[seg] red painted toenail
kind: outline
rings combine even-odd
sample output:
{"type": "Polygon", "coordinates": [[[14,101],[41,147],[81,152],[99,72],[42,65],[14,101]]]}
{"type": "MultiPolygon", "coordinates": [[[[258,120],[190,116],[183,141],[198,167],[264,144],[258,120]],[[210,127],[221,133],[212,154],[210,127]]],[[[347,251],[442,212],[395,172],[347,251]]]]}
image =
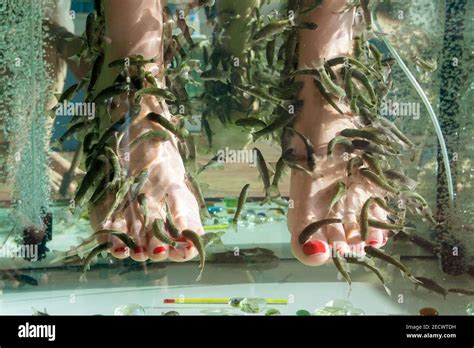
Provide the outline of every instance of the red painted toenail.
{"type": "Polygon", "coordinates": [[[375,240],[371,240],[367,242],[368,245],[373,246],[379,244],[379,241],[375,240]]]}
{"type": "Polygon", "coordinates": [[[120,253],[124,252],[129,248],[125,247],[118,247],[113,251],[116,253],[120,253]]]}
{"type": "Polygon", "coordinates": [[[322,242],[318,240],[312,240],[314,241],[309,241],[304,244],[303,249],[304,254],[307,255],[322,254],[326,252],[326,248],[323,242],[322,242]]]}
{"type": "Polygon", "coordinates": [[[145,252],[145,248],[143,247],[138,247],[134,249],[134,253],[136,254],[145,252]]]}
{"type": "Polygon", "coordinates": [[[162,253],[166,251],[166,248],[163,246],[158,246],[153,249],[153,254],[158,254],[162,253]]]}

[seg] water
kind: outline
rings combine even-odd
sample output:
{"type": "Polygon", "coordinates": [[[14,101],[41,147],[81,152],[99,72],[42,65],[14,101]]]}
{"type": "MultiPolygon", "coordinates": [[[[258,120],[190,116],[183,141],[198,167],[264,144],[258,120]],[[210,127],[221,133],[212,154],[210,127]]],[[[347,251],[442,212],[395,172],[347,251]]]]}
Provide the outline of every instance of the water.
{"type": "MultiPolygon", "coordinates": [[[[198,176],[210,216],[202,219],[205,233],[220,233],[206,248],[206,264],[200,283],[195,280],[200,270],[198,257],[186,263],[120,260],[104,253],[92,260],[86,282],[80,282],[84,260],[90,249],[66,255],[71,249],[89,239],[93,231],[86,210],[75,209],[73,190],[63,195],[58,192],[70,166],[57,157],[50,159],[50,152],[72,162],[80,140],[86,142],[83,133],[62,145],[57,140],[64,131],[64,120],[57,116],[53,124],[44,113],[53,106],[51,88],[60,93],[77,81],[70,66],[66,73],[65,64],[44,59],[43,54],[55,49],[53,40],[42,29],[42,19],[47,17],[79,35],[85,30],[87,13],[93,9],[89,1],[35,2],[21,10],[13,1],[2,1],[9,14],[9,21],[2,21],[1,63],[9,69],[0,71],[2,78],[8,77],[0,92],[0,120],[4,129],[1,139],[0,228],[0,289],[0,314],[31,314],[45,311],[49,314],[170,315],[386,315],[399,314],[418,315],[421,308],[435,308],[440,315],[472,315],[472,297],[449,292],[446,297],[422,287],[417,288],[395,267],[376,260],[374,264],[380,271],[390,295],[373,272],[361,266],[348,265],[352,281],[350,288],[331,263],[318,267],[303,266],[292,254],[286,216],[293,203],[288,200],[291,175],[285,173],[278,184],[282,199],[261,206],[264,188],[255,163],[251,161],[253,145],[247,131],[231,123],[246,114],[269,123],[273,120],[272,108],[260,100],[238,108],[233,107],[232,90],[216,81],[201,82],[197,71],[175,77],[174,81],[191,76],[196,82],[186,86],[188,97],[195,98],[206,92],[201,102],[187,103],[183,116],[196,148],[197,162],[186,161],[186,169],[192,172],[209,162],[219,148],[227,154],[227,164],[212,165],[198,176]],[[247,201],[237,224],[233,224],[239,194],[244,184],[250,184],[247,201]],[[209,135],[204,124],[197,122],[204,115],[209,115],[213,147],[208,151],[209,135]],[[238,305],[229,304],[239,297],[238,305]]],[[[427,110],[404,71],[397,65],[392,68],[393,88],[383,100],[388,105],[386,117],[394,122],[417,146],[413,159],[403,155],[395,164],[417,182],[416,191],[424,197],[438,219],[446,221],[436,228],[425,221],[414,210],[408,214],[408,226],[431,244],[416,245],[400,234],[390,240],[383,250],[404,263],[415,276],[429,278],[446,289],[459,288],[472,290],[473,254],[472,174],[474,170],[472,140],[472,64],[468,64],[473,42],[473,4],[453,1],[464,13],[465,23],[447,18],[465,33],[458,45],[442,46],[449,33],[444,27],[445,13],[444,2],[417,0],[409,8],[398,2],[384,2],[378,9],[377,18],[389,41],[420,85],[438,119],[446,146],[447,161],[427,110]],[[414,64],[414,55],[437,63],[437,69],[430,73],[414,64]],[[455,98],[442,87],[448,77],[455,80],[455,98]],[[428,250],[434,245],[439,252],[435,255],[428,250]],[[448,162],[452,173],[441,169],[448,162]],[[454,195],[447,187],[453,181],[454,195]],[[455,51],[457,61],[449,55],[455,51]],[[449,57],[452,68],[446,68],[449,57]]],[[[245,49],[249,44],[241,26],[234,23],[220,37],[220,45],[236,59],[232,72],[248,74],[239,64],[248,60],[245,49]]],[[[204,9],[193,13],[187,23],[195,28],[192,38],[199,45],[207,44],[211,54],[213,31],[205,23],[204,9]]],[[[280,134],[260,140],[256,143],[273,175],[280,155],[280,134]]],[[[281,78],[270,71],[263,51],[250,58],[255,71],[264,71],[250,82],[258,88],[281,78]]],[[[218,10],[233,7],[242,17],[258,2],[249,0],[234,6],[226,0],[217,0],[218,10]]],[[[273,1],[261,8],[262,14],[284,13],[285,1],[273,1]]],[[[102,123],[94,131],[108,126],[103,109],[96,108],[102,123]]],[[[390,52],[377,37],[370,40],[386,55],[390,52]]],[[[201,50],[189,54],[204,63],[201,50]]],[[[73,102],[84,102],[84,93],[76,95],[73,102]]],[[[78,162],[81,170],[85,168],[84,157],[78,162]]],[[[237,85],[235,74],[227,77],[237,85]]]]}

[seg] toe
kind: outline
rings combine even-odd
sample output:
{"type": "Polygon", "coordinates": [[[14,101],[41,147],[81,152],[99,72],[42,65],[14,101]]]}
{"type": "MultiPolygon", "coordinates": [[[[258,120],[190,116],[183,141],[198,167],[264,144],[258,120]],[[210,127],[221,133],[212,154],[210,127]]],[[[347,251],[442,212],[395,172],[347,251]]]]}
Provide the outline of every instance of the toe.
{"type": "Polygon", "coordinates": [[[153,237],[152,236],[149,240],[148,245],[148,249],[147,251],[149,259],[153,261],[162,261],[168,258],[169,252],[169,247],[160,242],[157,238],[153,237]]]}
{"type": "MultiPolygon", "coordinates": [[[[114,236],[110,235],[108,237],[104,235],[101,237],[107,239],[112,242],[112,246],[110,252],[115,258],[120,259],[124,259],[129,257],[130,251],[128,247],[118,238],[114,236]]],[[[126,224],[125,220],[121,219],[122,220],[116,220],[113,222],[105,225],[105,229],[111,229],[119,231],[123,231],[123,233],[126,233],[126,224]]],[[[107,241],[105,240],[99,242],[101,243],[107,241]]]]}
{"type": "MultiPolygon", "coordinates": [[[[368,236],[366,242],[367,245],[373,246],[378,248],[384,246],[388,240],[388,231],[386,230],[378,229],[370,227],[368,232],[368,236]]],[[[382,221],[386,221],[387,213],[381,208],[375,205],[371,210],[371,215],[376,219],[382,221]]]]}
{"type": "MultiPolygon", "coordinates": [[[[188,229],[193,231],[200,235],[202,235],[204,231],[201,222],[199,211],[199,207],[194,196],[184,184],[175,184],[168,191],[168,196],[167,201],[176,227],[181,231],[188,229]]],[[[196,249],[192,244],[192,243],[183,238],[177,241],[182,242],[177,248],[169,247],[169,259],[178,262],[183,262],[191,259],[199,255],[196,249]]]]}
{"type": "Polygon", "coordinates": [[[134,239],[136,246],[134,249],[130,251],[130,257],[135,261],[142,262],[147,260],[148,258],[148,247],[146,239],[147,238],[141,237],[137,238],[134,238],[134,239]]]}
{"type": "MultiPolygon", "coordinates": [[[[298,243],[298,238],[292,237],[291,245],[294,256],[301,262],[306,265],[311,266],[318,266],[323,264],[327,262],[330,257],[330,248],[327,240],[323,232],[318,232],[312,236],[312,238],[307,241],[302,245],[298,243]]],[[[293,234],[294,237],[297,234],[293,234]]]]}
{"type": "Polygon", "coordinates": [[[344,229],[343,224],[334,224],[326,226],[326,227],[323,233],[325,235],[329,245],[331,246],[333,250],[336,250],[338,254],[342,256],[347,254],[350,252],[350,248],[346,241],[346,238],[344,229]]]}

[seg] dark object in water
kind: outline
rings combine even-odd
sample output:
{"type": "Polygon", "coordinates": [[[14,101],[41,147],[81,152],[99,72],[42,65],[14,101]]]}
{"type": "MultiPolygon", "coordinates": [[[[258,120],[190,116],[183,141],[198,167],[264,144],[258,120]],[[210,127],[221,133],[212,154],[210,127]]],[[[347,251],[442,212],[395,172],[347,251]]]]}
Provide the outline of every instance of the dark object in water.
{"type": "Polygon", "coordinates": [[[421,286],[429,290],[437,293],[441,295],[446,299],[448,292],[446,289],[439,285],[434,281],[430,279],[422,277],[416,277],[414,278],[420,282],[415,285],[415,288],[418,288],[418,286],[421,286]]]}
{"type": "Polygon", "coordinates": [[[442,271],[447,274],[452,275],[460,275],[466,273],[468,270],[468,259],[465,246],[460,240],[451,236],[444,234],[443,237],[445,239],[439,242],[439,252],[441,267],[442,271]]]}
{"type": "Polygon", "coordinates": [[[256,247],[258,248],[240,249],[234,252],[233,250],[211,254],[209,260],[215,263],[219,263],[219,266],[241,266],[246,269],[251,269],[264,270],[276,268],[279,264],[279,258],[273,254],[272,250],[256,247]]]}
{"type": "Polygon", "coordinates": [[[1,275],[0,279],[6,280],[15,281],[19,282],[20,286],[29,285],[34,286],[38,286],[38,281],[34,278],[24,274],[18,273],[15,272],[17,271],[1,271],[1,275]]]}
{"type": "Polygon", "coordinates": [[[424,307],[419,310],[419,315],[422,316],[437,316],[439,315],[438,311],[434,308],[430,307],[424,307]]]}
{"type": "Polygon", "coordinates": [[[180,315],[179,312],[175,311],[167,311],[169,312],[165,312],[161,315],[166,316],[178,316],[180,315]]]}
{"type": "Polygon", "coordinates": [[[23,257],[29,261],[39,261],[45,258],[46,254],[49,250],[46,246],[47,242],[52,240],[52,230],[53,220],[52,213],[48,213],[44,212],[42,217],[45,229],[41,229],[33,227],[25,227],[23,230],[23,245],[28,247],[29,253],[23,257]],[[36,247],[37,249],[34,254],[31,249],[36,247]]]}
{"type": "Polygon", "coordinates": [[[455,293],[461,295],[470,296],[474,296],[474,289],[470,289],[456,288],[452,288],[448,289],[448,292],[455,293]]]}

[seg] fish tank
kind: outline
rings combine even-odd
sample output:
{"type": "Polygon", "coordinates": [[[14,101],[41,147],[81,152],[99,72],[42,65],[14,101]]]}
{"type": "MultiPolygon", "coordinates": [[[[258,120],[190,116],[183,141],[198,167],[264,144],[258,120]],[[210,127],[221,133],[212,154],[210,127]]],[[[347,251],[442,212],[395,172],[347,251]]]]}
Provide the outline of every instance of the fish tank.
{"type": "Polygon", "coordinates": [[[473,82],[474,2],[462,0],[365,1],[291,0],[137,0],[131,1],[47,0],[24,2],[1,0],[0,83],[0,315],[29,316],[85,315],[204,316],[332,316],[474,316],[473,116],[474,86],[473,82]]]}

